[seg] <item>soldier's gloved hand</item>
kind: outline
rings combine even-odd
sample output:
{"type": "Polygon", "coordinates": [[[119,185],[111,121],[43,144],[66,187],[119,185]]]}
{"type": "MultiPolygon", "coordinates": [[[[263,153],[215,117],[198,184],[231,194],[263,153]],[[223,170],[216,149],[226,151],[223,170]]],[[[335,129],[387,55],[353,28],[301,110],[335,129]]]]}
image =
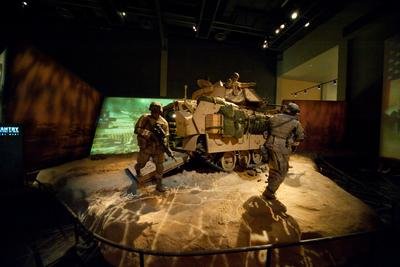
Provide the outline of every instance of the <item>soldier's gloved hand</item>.
{"type": "Polygon", "coordinates": [[[291,144],[294,146],[299,146],[300,144],[300,142],[296,141],[291,144]]]}
{"type": "Polygon", "coordinates": [[[296,152],[296,151],[298,147],[299,143],[295,144],[297,143],[295,143],[291,145],[291,149],[292,153],[296,152]]]}
{"type": "Polygon", "coordinates": [[[152,132],[146,129],[144,129],[141,134],[145,139],[150,139],[151,135],[152,137],[152,132]]]}

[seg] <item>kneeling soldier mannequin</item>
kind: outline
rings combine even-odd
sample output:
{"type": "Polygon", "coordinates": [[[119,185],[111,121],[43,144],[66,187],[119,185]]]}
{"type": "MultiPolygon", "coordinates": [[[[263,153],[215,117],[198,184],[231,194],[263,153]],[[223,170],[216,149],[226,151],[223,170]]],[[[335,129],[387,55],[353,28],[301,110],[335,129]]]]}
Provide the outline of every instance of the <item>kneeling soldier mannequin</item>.
{"type": "Polygon", "coordinates": [[[298,105],[294,103],[289,103],[283,111],[283,113],[272,116],[267,123],[267,130],[264,134],[266,141],[264,145],[268,154],[267,156],[269,168],[268,181],[268,185],[262,195],[267,199],[276,199],[275,193],[287,175],[289,166],[288,164],[290,153],[294,150],[294,146],[297,146],[304,138],[304,131],[302,125],[298,120],[297,115],[300,111],[298,105]]]}
{"type": "Polygon", "coordinates": [[[157,102],[152,102],[149,107],[151,114],[142,115],[136,123],[134,132],[137,136],[138,144],[140,149],[135,167],[138,176],[142,175],[140,170],[144,167],[151,157],[156,167],[156,173],[154,177],[156,180],[156,189],[160,192],[165,192],[166,190],[162,183],[163,167],[163,163],[165,159],[164,153],[168,147],[168,143],[167,139],[169,134],[168,123],[161,115],[162,111],[162,105],[157,102]],[[164,134],[164,138],[161,139],[155,132],[155,127],[161,128],[164,134]]]}

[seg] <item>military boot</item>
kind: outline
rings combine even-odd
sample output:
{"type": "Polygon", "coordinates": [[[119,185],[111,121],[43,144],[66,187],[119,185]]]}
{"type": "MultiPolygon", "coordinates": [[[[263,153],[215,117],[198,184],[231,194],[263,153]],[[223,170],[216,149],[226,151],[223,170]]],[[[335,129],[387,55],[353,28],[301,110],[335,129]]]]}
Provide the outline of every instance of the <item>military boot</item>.
{"type": "Polygon", "coordinates": [[[266,188],[264,192],[262,194],[263,197],[268,200],[275,200],[276,198],[275,194],[267,188],[266,188]]]}
{"type": "Polygon", "coordinates": [[[134,168],[136,172],[136,176],[139,177],[141,176],[141,169],[138,165],[138,163],[136,163],[134,167],[134,168]]]}
{"type": "Polygon", "coordinates": [[[162,184],[162,177],[156,177],[156,190],[160,192],[164,192],[168,189],[162,184]]]}

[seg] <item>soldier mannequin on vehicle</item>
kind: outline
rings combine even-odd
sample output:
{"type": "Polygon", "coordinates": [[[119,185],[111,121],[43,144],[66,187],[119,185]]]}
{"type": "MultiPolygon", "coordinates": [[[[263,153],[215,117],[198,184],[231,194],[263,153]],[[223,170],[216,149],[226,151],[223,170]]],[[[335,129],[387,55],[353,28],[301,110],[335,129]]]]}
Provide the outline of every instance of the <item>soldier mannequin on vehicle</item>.
{"type": "Polygon", "coordinates": [[[243,93],[242,89],[251,87],[256,86],[256,83],[252,82],[239,82],[239,80],[240,76],[238,72],[234,72],[227,81],[227,82],[224,83],[225,88],[227,89],[231,89],[232,92],[230,93],[234,96],[238,96],[243,93]]]}
{"type": "Polygon", "coordinates": [[[262,195],[269,200],[276,199],[275,193],[285,178],[288,172],[289,164],[288,165],[290,153],[296,149],[296,148],[304,138],[304,131],[302,126],[298,119],[297,115],[300,111],[299,106],[294,103],[289,103],[283,110],[283,112],[272,116],[267,123],[267,131],[263,133],[266,140],[264,146],[264,158],[268,159],[269,172],[268,177],[268,184],[262,195]]]}
{"type": "Polygon", "coordinates": [[[156,173],[154,177],[156,180],[156,190],[160,192],[166,192],[166,187],[162,185],[163,163],[165,159],[164,153],[168,148],[168,140],[167,140],[169,133],[168,122],[161,116],[162,112],[162,105],[157,102],[152,102],[149,107],[151,114],[145,114],[140,117],[135,126],[134,132],[137,136],[138,144],[140,148],[135,169],[138,176],[141,176],[141,169],[144,167],[151,157],[156,167],[156,173]],[[164,132],[164,140],[161,140],[156,134],[155,127],[159,127],[164,132]]]}
{"type": "Polygon", "coordinates": [[[257,85],[253,82],[239,82],[239,73],[235,72],[234,72],[224,84],[225,89],[226,88],[225,92],[225,96],[224,98],[229,102],[231,102],[240,105],[240,104],[244,104],[246,101],[246,89],[249,89],[249,87],[257,85]]]}
{"type": "Polygon", "coordinates": [[[233,94],[236,95],[239,93],[240,88],[239,81],[238,81],[240,76],[239,73],[235,72],[230,76],[225,84],[225,87],[228,89],[233,89],[233,94]]]}

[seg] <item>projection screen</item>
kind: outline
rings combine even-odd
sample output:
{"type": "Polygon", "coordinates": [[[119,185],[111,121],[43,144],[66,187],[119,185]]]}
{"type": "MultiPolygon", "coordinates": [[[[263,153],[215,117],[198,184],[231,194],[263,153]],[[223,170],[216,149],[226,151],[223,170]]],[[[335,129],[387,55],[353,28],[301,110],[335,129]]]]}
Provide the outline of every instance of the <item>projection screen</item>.
{"type": "Polygon", "coordinates": [[[380,156],[385,158],[400,159],[400,36],[395,36],[385,41],[384,60],[383,87],[382,108],[382,112],[380,138],[380,156]]]}
{"type": "Polygon", "coordinates": [[[150,103],[154,101],[160,102],[164,106],[172,102],[173,99],[138,98],[125,98],[109,97],[104,100],[98,121],[90,155],[109,154],[125,154],[139,150],[136,137],[134,134],[134,125],[141,115],[149,112],[148,108],[150,103]]]}

